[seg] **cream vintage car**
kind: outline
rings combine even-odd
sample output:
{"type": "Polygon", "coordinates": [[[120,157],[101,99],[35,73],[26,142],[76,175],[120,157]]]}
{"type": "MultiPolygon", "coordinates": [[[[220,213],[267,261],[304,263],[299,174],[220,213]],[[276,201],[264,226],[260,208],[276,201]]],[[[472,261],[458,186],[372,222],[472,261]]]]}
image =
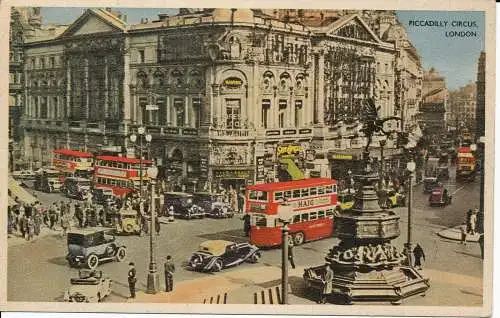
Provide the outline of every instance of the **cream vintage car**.
{"type": "Polygon", "coordinates": [[[70,279],[71,285],[64,295],[64,302],[100,302],[111,293],[111,279],[107,277],[103,277],[102,271],[88,270],[79,270],[79,277],[70,279]]]}

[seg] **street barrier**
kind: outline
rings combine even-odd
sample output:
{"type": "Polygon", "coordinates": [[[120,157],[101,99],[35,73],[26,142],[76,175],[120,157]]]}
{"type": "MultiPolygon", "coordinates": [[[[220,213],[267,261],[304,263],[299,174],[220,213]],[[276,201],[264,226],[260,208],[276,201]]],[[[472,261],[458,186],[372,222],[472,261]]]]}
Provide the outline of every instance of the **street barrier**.
{"type": "Polygon", "coordinates": [[[220,294],[217,294],[216,298],[215,299],[212,295],[209,299],[207,298],[206,297],[203,301],[203,304],[227,304],[227,293],[224,293],[222,298],[220,294]]]}

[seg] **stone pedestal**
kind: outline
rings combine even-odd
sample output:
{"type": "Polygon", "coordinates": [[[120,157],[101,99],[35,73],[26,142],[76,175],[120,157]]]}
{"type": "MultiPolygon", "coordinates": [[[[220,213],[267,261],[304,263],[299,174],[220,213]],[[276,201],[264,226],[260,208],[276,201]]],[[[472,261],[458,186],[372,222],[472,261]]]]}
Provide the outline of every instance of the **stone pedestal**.
{"type": "Polygon", "coordinates": [[[335,236],[341,239],[340,244],[331,248],[325,259],[335,274],[332,283],[332,291],[336,299],[341,299],[347,303],[352,303],[358,301],[379,301],[400,304],[403,299],[416,294],[424,294],[429,287],[428,279],[423,277],[416,269],[403,265],[407,257],[391,244],[392,240],[400,235],[399,221],[400,217],[395,212],[382,209],[379,205],[377,195],[373,184],[378,180],[378,175],[370,171],[368,164],[364,175],[354,176],[361,181],[362,186],[355,196],[355,202],[352,209],[345,211],[334,219],[334,230],[335,236]]]}

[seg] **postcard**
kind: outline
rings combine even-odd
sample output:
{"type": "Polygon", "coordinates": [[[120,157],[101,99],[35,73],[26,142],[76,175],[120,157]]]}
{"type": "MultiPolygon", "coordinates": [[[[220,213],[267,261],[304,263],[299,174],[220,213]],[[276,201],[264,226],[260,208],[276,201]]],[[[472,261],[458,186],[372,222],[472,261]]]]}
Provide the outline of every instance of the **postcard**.
{"type": "Polygon", "coordinates": [[[43,2],[3,1],[0,11],[4,28],[1,87],[5,111],[2,133],[2,229],[0,309],[10,311],[207,313],[249,314],[487,316],[492,309],[494,80],[494,2],[486,1],[465,2],[359,1],[314,2],[256,1],[237,3],[218,1],[123,1],[43,2]]]}

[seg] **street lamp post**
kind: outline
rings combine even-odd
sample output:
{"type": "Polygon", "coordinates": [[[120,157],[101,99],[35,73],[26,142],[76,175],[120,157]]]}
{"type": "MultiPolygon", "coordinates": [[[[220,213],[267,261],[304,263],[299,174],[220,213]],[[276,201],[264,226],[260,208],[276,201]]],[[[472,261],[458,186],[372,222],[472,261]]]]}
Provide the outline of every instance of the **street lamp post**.
{"type": "Polygon", "coordinates": [[[144,150],[143,139],[145,139],[147,144],[146,148],[153,138],[150,134],[146,134],[145,135],[146,131],[145,127],[139,127],[138,130],[138,135],[134,134],[130,135],[130,140],[135,144],[137,140],[138,136],[140,144],[135,146],[139,148],[139,157],[140,155],[139,162],[140,184],[140,195],[141,201],[143,198],[143,154],[144,150]]]}
{"type": "Polygon", "coordinates": [[[291,206],[285,202],[280,205],[278,214],[280,222],[282,226],[281,231],[282,229],[282,277],[281,281],[282,285],[282,299],[281,304],[288,304],[288,257],[289,257],[288,253],[289,235],[288,236],[289,230],[288,225],[290,222],[290,217],[293,211],[291,206]]]}
{"type": "Polygon", "coordinates": [[[407,243],[405,243],[405,248],[407,253],[407,257],[409,266],[413,266],[412,253],[412,198],[413,194],[412,185],[413,174],[415,170],[416,166],[415,162],[411,161],[407,163],[407,169],[409,173],[408,182],[408,209],[407,232],[408,230],[407,237],[407,243]]]}
{"type": "Polygon", "coordinates": [[[354,186],[352,183],[352,171],[349,169],[347,173],[348,175],[348,185],[347,183],[348,189],[348,194],[352,193],[351,192],[351,187],[355,187],[354,186]]]}
{"type": "Polygon", "coordinates": [[[380,152],[381,159],[380,162],[380,177],[379,179],[380,189],[382,189],[382,187],[384,179],[384,167],[385,163],[384,156],[384,147],[386,144],[387,140],[384,138],[385,136],[380,139],[379,138],[380,152]]]}
{"type": "Polygon", "coordinates": [[[151,194],[150,201],[151,199],[150,208],[150,231],[149,229],[150,237],[150,258],[149,269],[147,279],[147,294],[156,294],[159,289],[159,276],[157,271],[156,256],[156,241],[155,226],[156,218],[155,220],[156,212],[155,202],[156,196],[156,178],[158,174],[158,168],[154,166],[147,169],[147,173],[151,178],[151,194]]]}

